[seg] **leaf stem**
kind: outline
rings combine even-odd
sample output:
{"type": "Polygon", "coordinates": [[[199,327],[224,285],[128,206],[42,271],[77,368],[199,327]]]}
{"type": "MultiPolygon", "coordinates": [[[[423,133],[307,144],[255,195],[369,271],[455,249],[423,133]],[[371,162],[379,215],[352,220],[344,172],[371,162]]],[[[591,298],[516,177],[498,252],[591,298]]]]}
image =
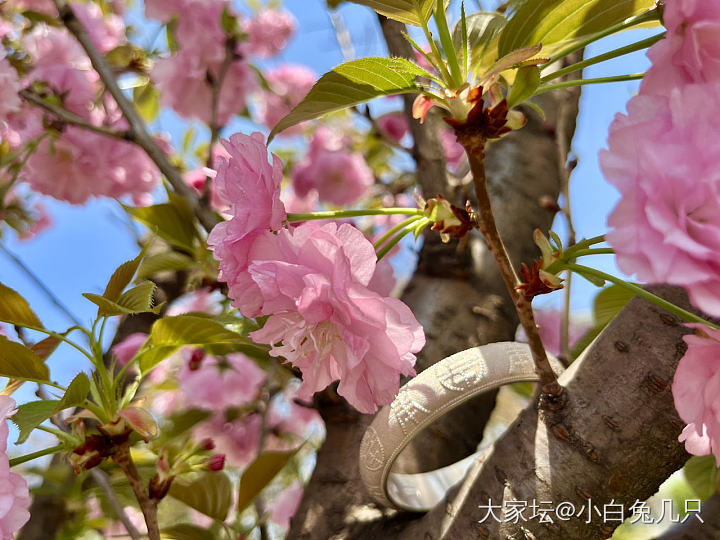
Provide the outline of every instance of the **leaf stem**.
{"type": "Polygon", "coordinates": [[[290,213],[286,215],[289,222],[296,222],[313,220],[330,219],[376,215],[416,215],[421,216],[424,212],[417,208],[385,208],[381,209],[368,209],[348,210],[326,211],[307,213],[290,213]]]}
{"type": "Polygon", "coordinates": [[[541,85],[549,81],[580,70],[598,63],[619,57],[651,46],[659,40],[665,38],[666,32],[657,35],[635,43],[608,52],[573,64],[548,74],[541,79],[541,85]]]}
{"type": "Polygon", "coordinates": [[[421,230],[432,222],[432,221],[427,218],[422,218],[421,220],[412,223],[399,234],[398,234],[383,246],[384,247],[377,252],[377,260],[380,261],[391,250],[406,236],[410,233],[421,230]]]}
{"type": "Polygon", "coordinates": [[[639,286],[596,269],[572,263],[568,263],[564,267],[580,275],[587,274],[613,283],[629,290],[639,296],[665,309],[683,319],[690,322],[696,322],[704,324],[713,329],[718,329],[719,327],[713,323],[704,319],[669,302],[647,291],[639,286]]]}
{"type": "Polygon", "coordinates": [[[434,17],[438,30],[442,46],[449,66],[452,79],[453,87],[457,88],[461,87],[464,83],[462,71],[459,64],[456,51],[453,42],[449,29],[445,11],[444,0],[437,0],[434,12],[434,17]]]}
{"type": "Polygon", "coordinates": [[[549,65],[566,56],[574,52],[581,50],[590,44],[603,38],[631,27],[655,20],[659,20],[659,12],[657,7],[629,18],[621,22],[611,26],[600,32],[589,36],[586,38],[571,44],[568,48],[561,51],[552,56],[546,65],[549,65]]]}
{"type": "Polygon", "coordinates": [[[436,59],[440,72],[441,76],[446,84],[451,82],[452,78],[448,70],[445,62],[443,57],[440,52],[435,42],[426,22],[423,25],[423,30],[431,48],[432,52],[436,59]]]}
{"type": "Polygon", "coordinates": [[[62,451],[67,447],[63,444],[55,446],[11,459],[9,461],[9,466],[13,467],[44,456],[54,454],[62,451]]]}
{"type": "Polygon", "coordinates": [[[410,224],[421,219],[421,216],[413,216],[398,224],[390,229],[374,243],[374,247],[377,251],[386,241],[396,233],[410,224]]]}
{"type": "Polygon", "coordinates": [[[617,82],[621,82],[639,80],[643,78],[645,74],[643,73],[632,74],[586,79],[574,79],[552,84],[541,86],[537,89],[534,95],[538,95],[560,88],[565,88],[579,86],[617,82]]]}

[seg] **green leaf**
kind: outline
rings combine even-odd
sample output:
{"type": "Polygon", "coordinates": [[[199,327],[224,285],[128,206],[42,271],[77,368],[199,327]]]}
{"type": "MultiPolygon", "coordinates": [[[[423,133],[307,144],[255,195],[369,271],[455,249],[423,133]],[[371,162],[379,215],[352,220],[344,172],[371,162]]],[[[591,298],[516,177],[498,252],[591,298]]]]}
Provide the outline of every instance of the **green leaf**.
{"type": "Polygon", "coordinates": [[[355,60],[342,64],[321,77],[301,103],[297,106],[274,127],[269,137],[268,142],[278,133],[290,127],[305,121],[314,119],[370,100],[377,97],[418,92],[418,87],[415,81],[416,76],[433,77],[430,73],[408,60],[401,58],[385,58],[373,57],[355,60]]]}
{"type": "MultiPolygon", "coordinates": [[[[213,414],[211,412],[199,409],[191,409],[172,414],[169,419],[171,425],[162,427],[161,436],[163,440],[170,440],[186,433],[197,424],[206,420],[213,414]]],[[[157,389],[157,385],[153,388],[157,389]]]]}
{"type": "Polygon", "coordinates": [[[432,14],[435,0],[350,0],[351,2],[367,6],[388,18],[399,21],[403,23],[418,26],[423,26],[428,22],[432,14]]]}
{"type": "Polygon", "coordinates": [[[244,472],[241,478],[238,499],[238,512],[241,512],[254,501],[263,490],[292,459],[299,449],[289,452],[266,452],[258,456],[248,467],[244,472]]]}
{"type": "Polygon", "coordinates": [[[10,419],[15,423],[19,430],[19,436],[16,444],[21,444],[25,442],[33,430],[49,418],[54,414],[60,401],[56,400],[45,400],[30,402],[19,406],[15,415],[10,419]]]}
{"type": "Polygon", "coordinates": [[[139,113],[146,122],[152,122],[157,116],[160,110],[159,101],[160,93],[149,80],[146,84],[133,88],[133,99],[139,113]]]}
{"type": "Polygon", "coordinates": [[[161,537],[176,540],[215,540],[215,535],[209,530],[192,524],[182,523],[165,528],[160,531],[161,537]]]}
{"type": "Polygon", "coordinates": [[[220,521],[225,520],[232,505],[233,497],[233,490],[231,481],[224,472],[206,472],[190,483],[186,483],[176,480],[170,488],[169,494],[186,505],[208,516],[220,521]]]}
{"type": "Polygon", "coordinates": [[[90,390],[90,381],[86,374],[81,372],[71,382],[65,394],[61,399],[57,406],[55,412],[72,407],[81,405],[85,400],[90,390]]]}
{"type": "Polygon", "coordinates": [[[508,106],[512,107],[521,103],[532,97],[539,86],[541,81],[540,72],[538,66],[526,66],[518,69],[511,89],[508,95],[507,100],[508,106]]]}
{"type": "Polygon", "coordinates": [[[544,56],[558,50],[571,41],[600,32],[631,17],[638,15],[654,8],[656,0],[527,0],[516,12],[503,31],[499,45],[500,57],[520,47],[542,44],[544,56]]]}
{"type": "MultiPolygon", "coordinates": [[[[480,62],[486,54],[493,50],[492,43],[508,21],[501,14],[493,12],[477,12],[466,16],[467,36],[467,40],[470,53],[470,63],[472,67],[480,62]]],[[[463,40],[462,29],[462,20],[454,27],[453,34],[453,40],[458,51],[462,52],[462,44],[463,40]]]]}
{"type": "Polygon", "coordinates": [[[110,301],[115,302],[119,299],[123,291],[131,282],[142,260],[145,249],[137,257],[120,265],[114,272],[109,281],[102,296],[110,301]]]}
{"type": "Polygon", "coordinates": [[[30,326],[43,328],[42,324],[30,307],[26,300],[22,296],[12,289],[0,283],[0,321],[21,326],[30,326]]]}
{"type": "Polygon", "coordinates": [[[143,312],[152,311],[153,297],[155,291],[157,287],[156,284],[150,281],[144,281],[135,287],[130,289],[122,294],[117,303],[121,306],[136,313],[143,312]]]}
{"type": "Polygon", "coordinates": [[[253,344],[250,340],[240,334],[226,328],[221,324],[209,318],[192,315],[181,315],[173,317],[164,317],[153,324],[148,341],[139,354],[139,365],[144,374],[170,354],[182,346],[187,345],[203,346],[208,345],[232,345],[231,350],[255,356],[264,351],[253,344]]]}
{"type": "Polygon", "coordinates": [[[143,260],[137,274],[138,278],[146,279],[160,272],[169,271],[185,270],[190,268],[194,263],[193,259],[181,253],[172,251],[169,251],[146,256],[143,260]]]}
{"type": "Polygon", "coordinates": [[[684,475],[690,486],[700,499],[704,501],[708,499],[717,491],[718,475],[718,470],[714,456],[692,457],[688,460],[683,469],[684,475]]]}
{"type": "Polygon", "coordinates": [[[170,244],[189,252],[193,252],[196,235],[196,231],[193,224],[193,220],[187,220],[182,209],[171,203],[163,203],[157,205],[142,207],[125,207],[126,211],[134,218],[170,244]]]}
{"type": "Polygon", "coordinates": [[[626,288],[618,285],[610,285],[599,292],[595,298],[593,308],[594,319],[596,324],[607,325],[616,317],[634,296],[633,292],[626,288]]]}
{"type": "Polygon", "coordinates": [[[39,381],[49,381],[49,371],[43,360],[30,349],[19,343],[12,341],[1,335],[0,336],[0,377],[6,377],[16,379],[39,381]]]}

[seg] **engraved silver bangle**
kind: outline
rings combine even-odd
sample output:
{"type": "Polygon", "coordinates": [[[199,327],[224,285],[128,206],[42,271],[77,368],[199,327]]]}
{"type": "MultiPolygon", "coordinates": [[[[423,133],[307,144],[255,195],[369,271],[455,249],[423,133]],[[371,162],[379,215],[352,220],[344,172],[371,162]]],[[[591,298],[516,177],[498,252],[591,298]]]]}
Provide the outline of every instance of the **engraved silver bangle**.
{"type": "MultiPolygon", "coordinates": [[[[382,408],[364,434],[360,448],[360,475],[369,494],[382,505],[409,511],[427,511],[443,500],[448,490],[463,479],[480,452],[449,466],[429,472],[413,474],[392,473],[392,466],[402,451],[420,432],[449,411],[481,393],[514,382],[538,382],[538,378],[528,344],[513,342],[501,342],[481,346],[462,351],[446,358],[422,372],[402,387],[393,403],[382,408]]],[[[564,367],[552,356],[549,360],[557,374],[561,373],[564,367]]]]}

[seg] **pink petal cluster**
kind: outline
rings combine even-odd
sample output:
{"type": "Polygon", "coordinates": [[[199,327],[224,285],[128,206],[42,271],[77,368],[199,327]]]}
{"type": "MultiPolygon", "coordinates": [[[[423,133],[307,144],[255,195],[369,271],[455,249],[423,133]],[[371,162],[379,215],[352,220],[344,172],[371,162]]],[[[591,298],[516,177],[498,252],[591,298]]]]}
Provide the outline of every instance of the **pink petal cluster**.
{"type": "Polygon", "coordinates": [[[360,412],[374,413],[379,405],[389,404],[398,392],[400,376],[414,374],[415,355],[425,343],[424,333],[409,308],[399,300],[381,296],[368,287],[375,271],[375,253],[372,245],[359,230],[350,225],[305,223],[292,230],[283,229],[276,235],[267,233],[257,241],[253,247],[248,273],[260,290],[258,314],[270,315],[263,328],[250,335],[256,342],[271,345],[271,355],[284,357],[303,372],[303,383],[298,392],[300,398],[305,399],[339,379],[338,391],[360,412]]]}
{"type": "Polygon", "coordinates": [[[227,464],[233,467],[243,467],[249,464],[257,456],[262,428],[262,415],[256,414],[241,416],[235,419],[229,420],[224,413],[215,413],[210,419],[200,424],[193,429],[193,439],[199,442],[210,438],[215,444],[215,452],[226,456],[227,464]]]}
{"type": "MultiPolygon", "coordinates": [[[[285,64],[266,72],[266,79],[272,91],[263,93],[260,104],[259,113],[260,121],[269,128],[272,128],[298,104],[308,93],[316,81],[316,77],[313,71],[304,66],[299,65],[285,64]]],[[[295,126],[282,132],[285,136],[300,133],[303,129],[299,126],[295,126]]]]}
{"type": "Polygon", "coordinates": [[[186,362],[177,374],[180,390],[184,398],[184,402],[188,407],[220,412],[233,407],[238,407],[253,402],[258,396],[261,385],[265,382],[266,374],[255,363],[242,353],[228,354],[223,360],[213,356],[207,355],[201,360],[199,366],[195,366],[190,362],[186,362]]]}
{"type": "Polygon", "coordinates": [[[455,135],[451,130],[441,129],[439,132],[440,141],[444,152],[447,165],[452,169],[457,170],[460,165],[466,161],[466,155],[464,147],[459,143],[458,143],[455,135]]]}
{"type": "Polygon", "coordinates": [[[672,389],[675,405],[679,415],[687,424],[679,438],[685,445],[687,452],[696,455],[714,454],[718,465],[720,466],[720,330],[713,330],[701,324],[687,324],[697,332],[684,337],[688,349],[679,363],[673,380],[672,389]]]}
{"type": "Polygon", "coordinates": [[[395,141],[399,143],[409,131],[408,123],[403,113],[397,112],[399,113],[389,113],[378,118],[377,123],[378,127],[388,136],[395,141]]]}
{"type": "Polygon", "coordinates": [[[277,55],[286,46],[296,27],[296,22],[293,16],[287,10],[269,9],[265,9],[259,13],[245,25],[245,30],[249,37],[249,45],[251,53],[263,57],[268,57],[277,55]]]}
{"type": "MultiPolygon", "coordinates": [[[[207,78],[218,79],[226,54],[226,35],[221,23],[223,12],[233,14],[230,5],[226,0],[185,0],[179,1],[146,3],[146,14],[165,20],[176,15],[178,21],[176,31],[179,50],[176,54],[158,61],[153,68],[152,75],[161,93],[161,104],[170,107],[185,118],[194,118],[209,124],[212,120],[212,86],[207,78]]],[[[226,124],[234,114],[241,112],[245,107],[245,96],[256,88],[256,77],[245,59],[245,51],[242,44],[238,44],[233,52],[235,57],[227,69],[218,99],[217,122],[221,125],[226,124]]]]}
{"type": "Polygon", "coordinates": [[[99,5],[95,3],[71,3],[72,10],[87,30],[94,45],[101,53],[105,53],[115,48],[124,40],[125,34],[125,27],[122,18],[114,14],[104,15],[99,5]]]}
{"type": "Polygon", "coordinates": [[[20,84],[16,70],[13,68],[5,57],[0,57],[0,122],[6,119],[8,114],[20,111],[21,101],[18,93],[20,89],[20,84]]]}
{"type": "Polygon", "coordinates": [[[289,529],[291,519],[297,510],[301,501],[303,493],[303,485],[298,481],[296,481],[274,498],[270,505],[270,520],[285,530],[289,529]]]}
{"type": "Polygon", "coordinates": [[[73,204],[84,204],[90,197],[103,196],[114,198],[130,196],[135,204],[147,204],[151,202],[150,193],[160,181],[160,174],[155,165],[139,147],[124,141],[109,139],[105,136],[69,125],[57,139],[46,138],[27,162],[22,174],[33,190],[73,204]]]}
{"type": "Polygon", "coordinates": [[[253,318],[257,313],[258,286],[248,277],[247,270],[250,263],[250,251],[256,239],[266,231],[280,229],[286,218],[285,208],[279,196],[283,167],[281,160],[273,154],[272,166],[268,161],[268,155],[263,136],[259,132],[249,136],[238,133],[221,142],[231,157],[218,159],[217,177],[214,182],[218,196],[230,203],[232,219],[219,223],[209,234],[208,243],[214,250],[215,257],[220,263],[219,279],[228,283],[230,296],[243,315],[253,318]]]}
{"type": "Polygon", "coordinates": [[[125,339],[113,346],[111,350],[117,361],[120,366],[126,365],[135,355],[148,338],[147,334],[142,332],[137,332],[128,335],[125,339]]]}
{"type": "Polygon", "coordinates": [[[368,189],[374,182],[374,176],[361,154],[349,150],[342,140],[326,128],[319,128],[314,134],[307,156],[294,168],[293,181],[293,186],[297,194],[302,197],[309,193],[311,189],[316,189],[321,201],[339,206],[350,205],[355,203],[364,196],[368,189]]]}
{"type": "Polygon", "coordinates": [[[674,0],[666,3],[665,22],[668,27],[668,37],[651,48],[647,55],[654,61],[641,87],[640,93],[628,103],[628,115],[618,115],[610,128],[609,149],[601,152],[600,161],[605,176],[621,193],[620,201],[607,221],[613,229],[607,237],[616,252],[619,267],[627,274],[636,274],[641,280],[682,285],[688,290],[692,303],[707,313],[720,316],[720,170],[720,36],[720,5],[716,2],[703,2],[692,0],[674,0]]]}
{"type": "Polygon", "coordinates": [[[16,412],[16,402],[8,396],[0,395],[0,540],[12,540],[14,533],[20,529],[30,518],[28,510],[30,503],[30,497],[27,483],[23,477],[10,471],[9,460],[7,454],[7,441],[9,433],[7,422],[8,418],[16,412]]]}

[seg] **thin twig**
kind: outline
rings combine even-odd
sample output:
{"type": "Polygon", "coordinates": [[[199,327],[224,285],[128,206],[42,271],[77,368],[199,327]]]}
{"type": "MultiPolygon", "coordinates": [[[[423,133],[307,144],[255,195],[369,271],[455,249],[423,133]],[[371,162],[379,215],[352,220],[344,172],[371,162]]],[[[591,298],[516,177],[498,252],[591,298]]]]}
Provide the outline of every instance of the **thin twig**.
{"type": "Polygon", "coordinates": [[[559,395],[562,391],[562,387],[558,384],[556,376],[551,367],[534,319],[531,302],[525,295],[519,293],[516,288],[521,282],[512,264],[496,225],[488,190],[484,161],[484,154],[479,156],[472,152],[468,152],[468,156],[478,202],[477,227],[483,235],[491,252],[495,258],[506,286],[515,306],[521,324],[527,336],[536,371],[540,378],[543,393],[551,397],[559,395]]]}
{"type": "Polygon", "coordinates": [[[129,443],[125,443],[116,447],[116,449],[113,459],[124,472],[135,495],[146,522],[148,530],[148,536],[150,540],[160,540],[159,528],[157,514],[157,501],[150,498],[148,493],[140,477],[130,454],[129,443]]]}
{"type": "Polygon", "coordinates": [[[126,97],[118,84],[113,71],[101,53],[97,50],[92,41],[87,30],[74,13],[71,7],[62,0],[53,0],[58,10],[60,18],[67,29],[74,35],[85,51],[103,83],[117,103],[125,118],[128,123],[132,141],[142,148],[166,177],[175,191],[187,201],[205,229],[209,232],[219,220],[208,206],[202,204],[189,186],[184,182],[178,169],[172,165],[163,151],[149,134],[143,121],[135,107],[126,97]]]}
{"type": "Polygon", "coordinates": [[[135,527],[125,512],[123,507],[119,500],[110,483],[107,474],[100,469],[94,468],[90,472],[97,485],[101,488],[107,499],[110,506],[118,518],[125,528],[132,540],[140,540],[142,536],[140,532],[135,527]]]}
{"type": "Polygon", "coordinates": [[[77,326],[82,326],[82,324],[76,316],[72,313],[68,307],[64,305],[61,301],[21,259],[2,244],[0,244],[0,250],[19,267],[28,278],[43,292],[53,305],[54,305],[77,326]]]}
{"type": "MultiPolygon", "coordinates": [[[[214,165],[214,148],[219,138],[220,132],[224,126],[220,125],[218,120],[220,95],[228,71],[232,63],[236,59],[235,52],[236,42],[234,38],[227,37],[225,43],[225,56],[218,72],[217,76],[213,76],[209,71],[207,75],[211,83],[211,118],[209,126],[211,133],[206,164],[207,169],[213,169],[214,165]]],[[[201,200],[208,205],[211,198],[211,186],[212,178],[207,175],[201,200]]]]}
{"type": "Polygon", "coordinates": [[[38,106],[53,114],[58,119],[65,123],[77,126],[90,131],[110,137],[126,141],[133,141],[132,135],[128,130],[123,131],[114,129],[106,126],[99,126],[91,123],[79,116],[61,107],[55,105],[49,102],[39,95],[27,89],[23,89],[18,94],[26,100],[38,106]]]}

